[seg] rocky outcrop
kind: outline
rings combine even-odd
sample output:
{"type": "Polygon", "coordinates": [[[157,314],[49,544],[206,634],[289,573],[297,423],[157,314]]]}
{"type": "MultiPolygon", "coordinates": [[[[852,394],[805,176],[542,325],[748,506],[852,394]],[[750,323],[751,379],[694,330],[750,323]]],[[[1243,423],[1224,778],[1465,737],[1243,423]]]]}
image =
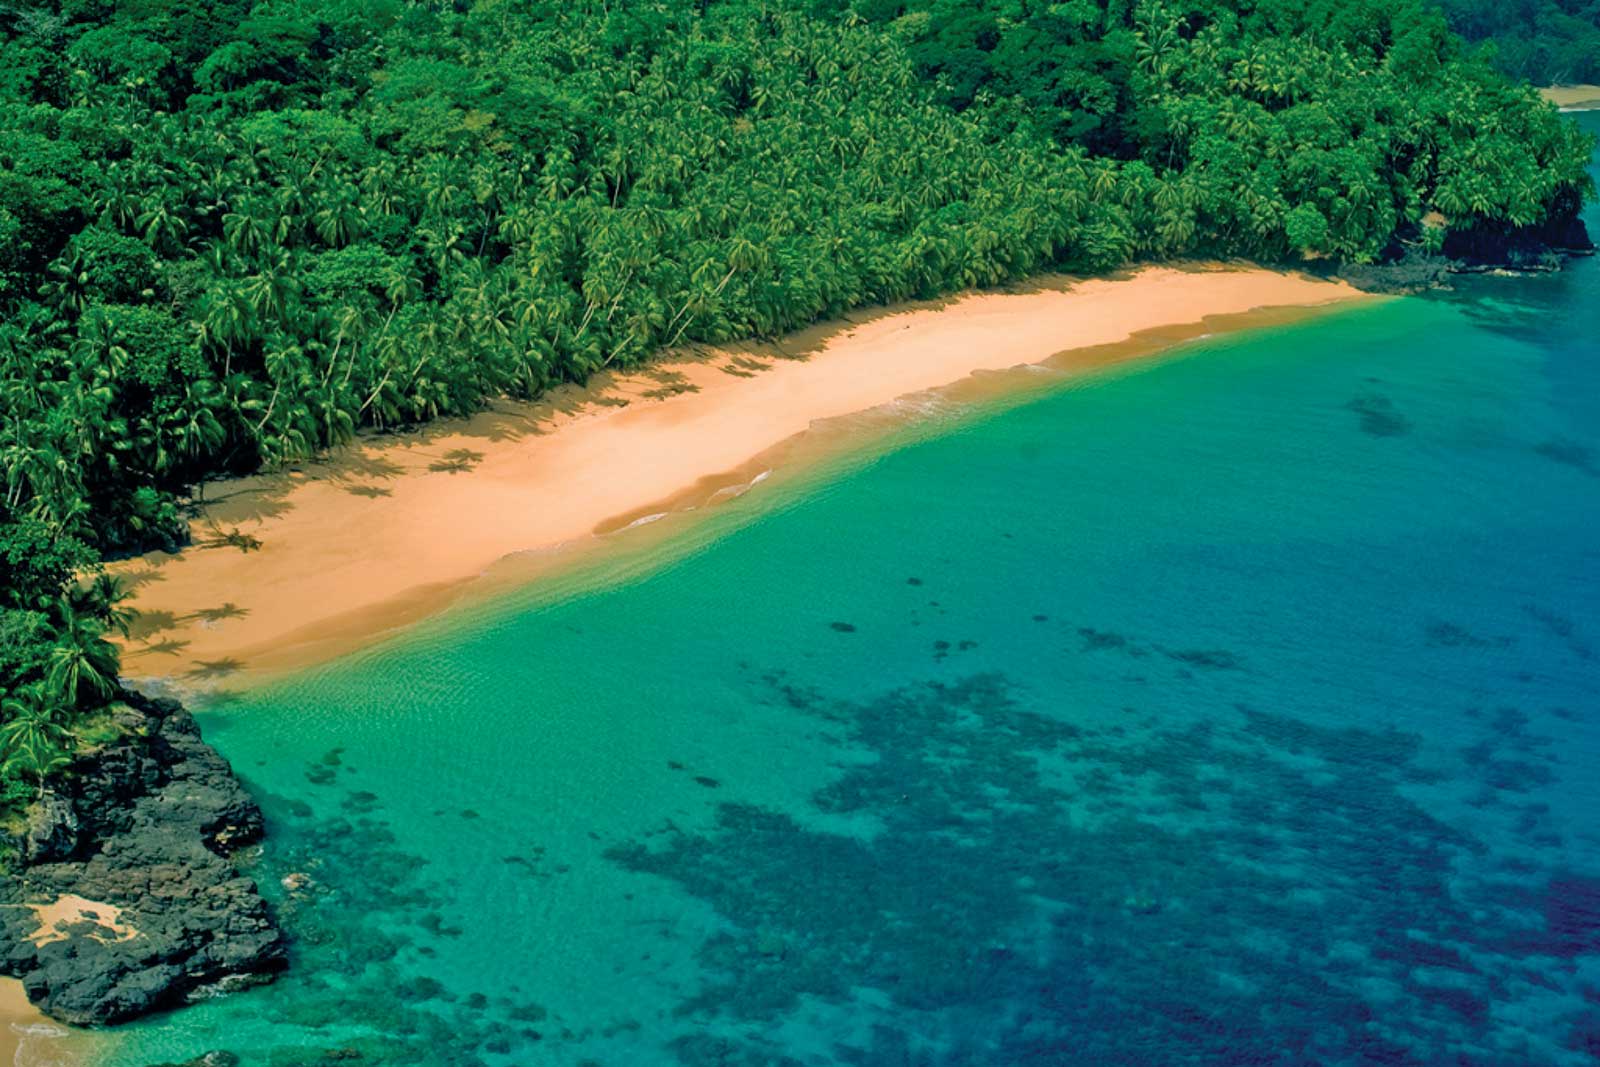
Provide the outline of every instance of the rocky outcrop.
{"type": "Polygon", "coordinates": [[[1568,190],[1552,208],[1546,220],[1536,225],[1522,227],[1484,223],[1470,229],[1453,230],[1446,236],[1442,252],[1462,269],[1479,271],[1498,269],[1539,271],[1559,269],[1564,256],[1593,254],[1595,247],[1581,218],[1582,200],[1576,190],[1568,190]]]}
{"type": "Polygon", "coordinates": [[[1367,264],[1346,263],[1340,266],[1334,276],[1365,292],[1396,295],[1416,293],[1445,286],[1454,270],[1453,262],[1442,256],[1432,256],[1413,252],[1398,257],[1367,264]]]}
{"type": "Polygon", "coordinates": [[[1438,254],[1429,254],[1420,250],[1420,229],[1397,235],[1376,263],[1340,265],[1335,276],[1364,291],[1393,294],[1414,293],[1446,285],[1451,274],[1503,271],[1522,273],[1559,271],[1568,257],[1592,255],[1596,249],[1579,214],[1582,204],[1574,196],[1570,203],[1558,204],[1548,220],[1536,226],[1517,227],[1485,224],[1470,229],[1449,231],[1438,254]]]}
{"type": "Polygon", "coordinates": [[[177,704],[130,695],[116,714],[123,738],[80,757],[62,776],[55,790],[30,807],[25,829],[9,843],[20,859],[20,870],[0,883],[0,972],[21,978],[32,1001],[47,1014],[72,1025],[103,1025],[267,980],[285,965],[284,941],[253,881],[239,871],[233,854],[262,835],[261,813],[235,777],[227,761],[202,739],[193,718],[177,704]]]}

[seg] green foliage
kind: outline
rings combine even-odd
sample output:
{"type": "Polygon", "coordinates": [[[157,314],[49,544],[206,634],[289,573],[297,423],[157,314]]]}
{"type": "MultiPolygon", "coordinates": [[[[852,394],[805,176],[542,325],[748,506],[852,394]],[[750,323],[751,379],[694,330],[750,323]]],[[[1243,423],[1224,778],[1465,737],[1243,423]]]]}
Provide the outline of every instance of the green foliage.
{"type": "Polygon", "coordinates": [[[1452,28],[1469,41],[1490,43],[1494,64],[1510,76],[1542,85],[1600,82],[1600,3],[1595,0],[1439,0],[1452,28]]]}
{"type": "Polygon", "coordinates": [[[1285,231],[1290,247],[1303,252],[1319,251],[1329,246],[1329,222],[1314,204],[1304,203],[1291,210],[1285,217],[1285,231]]]}
{"type": "Polygon", "coordinates": [[[35,517],[10,515],[0,509],[0,817],[10,805],[32,795],[19,785],[26,780],[37,790],[49,774],[65,765],[76,740],[77,719],[102,706],[115,689],[117,655],[105,634],[127,626],[127,614],[119,605],[126,595],[113,579],[100,575],[81,585],[75,575],[94,570],[95,554],[88,546],[35,517]]]}
{"type": "Polygon", "coordinates": [[[186,536],[178,502],[205,476],[305,458],[358,432],[469,412],[494,395],[528,396],[673,345],[777,334],[850,308],[1002,282],[1046,269],[1105,271],[1139,259],[1202,256],[1374,258],[1399,239],[1441,242],[1446,230],[1536,225],[1586,195],[1588,144],[1536,98],[1463,53],[1423,0],[859,0],[756,0],[424,3],[399,0],[53,0],[0,13],[0,688],[12,702],[0,729],[9,773],[36,780],[115,685],[116,590],[72,585],[98,553],[170,547],[186,536]]]}
{"type": "Polygon", "coordinates": [[[41,289],[56,305],[73,314],[81,314],[95,303],[124,303],[153,297],[157,279],[158,259],[147,243],[136,238],[125,236],[105,227],[92,226],[74,234],[63,253],[52,266],[49,279],[41,289]]]}
{"type": "MultiPolygon", "coordinates": [[[[85,585],[49,574],[45,567],[35,566],[25,570],[13,567],[6,580],[33,583],[33,588],[0,586],[10,603],[0,608],[0,732],[0,812],[24,795],[10,784],[27,780],[42,791],[46,777],[68,764],[73,749],[85,739],[103,737],[105,721],[88,719],[116,695],[117,652],[106,636],[113,628],[126,632],[128,613],[117,605],[126,597],[116,581],[101,574],[85,585]],[[38,607],[19,606],[19,602],[42,605],[38,607]]],[[[27,539],[33,524],[0,524],[0,539],[13,548],[27,539]]]]}

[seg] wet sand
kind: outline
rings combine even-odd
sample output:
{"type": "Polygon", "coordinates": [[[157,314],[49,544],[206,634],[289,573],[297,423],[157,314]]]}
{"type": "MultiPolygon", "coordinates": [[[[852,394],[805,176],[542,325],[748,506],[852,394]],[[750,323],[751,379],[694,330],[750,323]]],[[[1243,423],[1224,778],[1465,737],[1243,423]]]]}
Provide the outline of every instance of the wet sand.
{"type": "Polygon", "coordinates": [[[21,981],[8,978],[0,978],[0,1066],[9,1067],[18,1062],[19,1049],[26,1038],[25,1028],[47,1025],[53,1025],[28,1003],[21,981]]]}
{"type": "Polygon", "coordinates": [[[1116,279],[1041,278],[1028,287],[889,308],[788,336],[777,343],[673,353],[643,369],[600,375],[586,387],[563,387],[532,404],[500,403],[481,415],[402,435],[366,437],[324,460],[289,471],[208,485],[191,547],[176,555],[153,553],[112,568],[136,591],[132,605],[142,613],[124,650],[124,673],[133,679],[165,681],[179,689],[238,688],[343,654],[449,606],[509,556],[551,567],[606,542],[626,542],[651,517],[726,496],[804,451],[793,447],[812,427],[982,374],[1045,362],[1072,373],[1148,354],[1185,337],[1253,324],[1264,309],[1307,309],[1363,297],[1342,283],[1250,267],[1147,268],[1116,279]]]}
{"type": "Polygon", "coordinates": [[[1540,88],[1541,95],[1562,110],[1589,110],[1600,109],[1600,86],[1583,84],[1540,88]]]}

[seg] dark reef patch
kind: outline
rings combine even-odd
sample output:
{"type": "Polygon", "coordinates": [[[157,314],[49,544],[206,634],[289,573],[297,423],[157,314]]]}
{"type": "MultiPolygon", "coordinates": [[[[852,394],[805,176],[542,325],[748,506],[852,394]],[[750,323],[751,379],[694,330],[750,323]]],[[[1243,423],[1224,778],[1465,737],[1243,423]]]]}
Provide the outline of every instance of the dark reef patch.
{"type": "Polygon", "coordinates": [[[1392,400],[1378,393],[1368,393],[1350,400],[1345,407],[1359,415],[1359,425],[1362,432],[1374,437],[1393,437],[1407,435],[1411,429],[1410,421],[1398,411],[1392,400]]]}
{"type": "Polygon", "coordinates": [[[1524,612],[1541,625],[1549,635],[1561,641],[1578,658],[1586,660],[1593,658],[1594,654],[1592,647],[1580,632],[1574,620],[1560,612],[1531,604],[1524,607],[1524,612]]]}
{"type": "Polygon", "coordinates": [[[1162,653],[1169,658],[1192,667],[1208,670],[1243,670],[1241,661],[1238,656],[1225,650],[1170,650],[1163,649],[1162,653]]]}
{"type": "Polygon", "coordinates": [[[1427,644],[1432,647],[1459,648],[1474,648],[1509,647],[1515,642],[1511,638],[1487,638],[1474,633],[1459,625],[1445,621],[1437,621],[1426,626],[1427,644]]]}
{"type": "Polygon", "coordinates": [[[1087,651],[1092,651],[1127,648],[1129,641],[1123,634],[1101,631],[1091,628],[1080,628],[1078,632],[1083,639],[1082,650],[1087,651]]]}
{"type": "Polygon", "coordinates": [[[1534,450],[1538,454],[1559,464],[1565,465],[1592,477],[1600,477],[1600,468],[1597,464],[1593,450],[1577,442],[1566,439],[1553,439],[1537,445],[1534,450]]]}
{"type": "Polygon", "coordinates": [[[1554,942],[1552,954],[1567,957],[1582,955],[1600,954],[1600,878],[1563,874],[1550,880],[1546,888],[1543,912],[1546,931],[1554,942]]]}
{"type": "MultiPolygon", "coordinates": [[[[698,949],[707,979],[677,1009],[704,1036],[672,1046],[682,1064],[784,1062],[766,1038],[795,1012],[868,995],[884,1006],[870,1036],[832,1049],[836,1063],[957,1065],[1058,1063],[1064,1048],[1080,1063],[1513,1064],[1482,1051],[1524,1040],[1494,1008],[1516,988],[1537,987],[1554,961],[1600,951],[1600,881],[1568,874],[1536,892],[1529,881],[1462,877],[1486,852],[1480,841],[1422,809],[1411,790],[1439,781],[1414,733],[1328,725],[1243,706],[1235,718],[1186,726],[1086,729],[1025,705],[1001,676],[902,688],[865,702],[834,700],[771,675],[770,698],[844,729],[850,745],[872,753],[812,797],[819,814],[868,816],[878,828],[869,838],[826,832],[749,803],[724,803],[710,832],[652,834],[607,853],[627,869],[668,879],[714,907],[729,926],[698,949]]],[[[1499,746],[1537,746],[1514,715],[1499,714],[1489,726],[1499,746]]]]}

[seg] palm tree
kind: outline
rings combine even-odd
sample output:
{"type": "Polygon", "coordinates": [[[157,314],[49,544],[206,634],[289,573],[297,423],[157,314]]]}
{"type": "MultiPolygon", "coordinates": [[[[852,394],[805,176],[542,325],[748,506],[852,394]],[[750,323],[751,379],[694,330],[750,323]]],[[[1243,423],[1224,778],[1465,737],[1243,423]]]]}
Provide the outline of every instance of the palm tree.
{"type": "Polygon", "coordinates": [[[186,383],[184,401],[163,420],[162,432],[171,438],[178,452],[192,461],[220,447],[226,437],[226,431],[215,413],[224,403],[215,383],[207,378],[186,383]]]}
{"type": "Polygon", "coordinates": [[[252,256],[259,252],[270,236],[267,224],[254,214],[247,210],[223,215],[223,226],[224,238],[231,249],[244,256],[252,256]]]}
{"type": "MultiPolygon", "coordinates": [[[[57,631],[55,642],[47,655],[45,684],[49,695],[64,707],[77,707],[85,694],[95,699],[107,697],[115,691],[119,659],[116,647],[104,638],[105,623],[90,611],[90,595],[79,592],[58,597],[55,608],[57,631]]],[[[102,592],[115,593],[115,586],[108,589],[101,587],[102,592]]]]}
{"type": "Polygon", "coordinates": [[[88,607],[112,629],[122,634],[124,638],[129,636],[131,623],[137,616],[138,612],[123,605],[132,595],[120,577],[101,572],[95,575],[84,597],[88,607]]]}
{"type": "Polygon", "coordinates": [[[159,251],[175,252],[181,249],[189,228],[188,223],[176,209],[163,200],[157,200],[154,204],[139,213],[135,222],[146,241],[159,251]]]}
{"type": "Polygon", "coordinates": [[[0,697],[0,772],[7,777],[30,777],[36,781],[38,798],[44,796],[47,777],[70,763],[65,747],[71,736],[53,717],[38,683],[32,683],[0,697]]]}

